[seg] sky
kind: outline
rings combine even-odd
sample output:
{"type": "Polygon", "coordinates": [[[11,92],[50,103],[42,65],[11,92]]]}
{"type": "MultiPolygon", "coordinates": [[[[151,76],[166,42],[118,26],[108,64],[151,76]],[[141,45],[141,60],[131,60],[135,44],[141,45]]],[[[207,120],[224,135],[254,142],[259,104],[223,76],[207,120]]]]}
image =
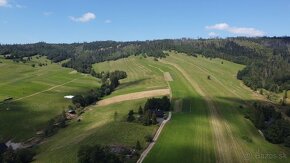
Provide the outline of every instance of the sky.
{"type": "Polygon", "coordinates": [[[263,36],[283,36],[290,35],[290,0],[187,0],[0,0],[0,44],[45,42],[52,43],[61,43],[84,42],[107,40],[123,41],[184,38],[200,38],[246,36],[250,37],[263,36]]]}

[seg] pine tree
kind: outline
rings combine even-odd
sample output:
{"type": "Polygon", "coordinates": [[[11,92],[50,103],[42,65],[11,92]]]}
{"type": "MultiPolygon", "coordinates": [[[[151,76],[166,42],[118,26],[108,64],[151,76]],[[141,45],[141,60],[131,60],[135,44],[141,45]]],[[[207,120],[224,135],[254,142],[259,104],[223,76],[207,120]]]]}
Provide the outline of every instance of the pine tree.
{"type": "Polygon", "coordinates": [[[157,123],[157,118],[155,113],[153,113],[152,116],[152,124],[157,124],[158,122],[157,123]]]}
{"type": "Polygon", "coordinates": [[[138,113],[140,116],[143,115],[143,109],[140,105],[139,108],[138,113]]]}
{"type": "Polygon", "coordinates": [[[135,119],[134,115],[134,111],[132,110],[130,110],[128,114],[128,116],[127,121],[130,122],[134,121],[135,119]]]}
{"type": "Polygon", "coordinates": [[[144,115],[143,124],[146,126],[151,124],[151,120],[149,119],[151,119],[149,111],[145,111],[144,115]]]}
{"type": "Polygon", "coordinates": [[[136,142],[136,144],[135,148],[138,150],[141,150],[142,148],[140,143],[139,140],[136,142]]]}
{"type": "Polygon", "coordinates": [[[114,113],[114,121],[118,120],[117,119],[118,113],[116,110],[114,113]]]}

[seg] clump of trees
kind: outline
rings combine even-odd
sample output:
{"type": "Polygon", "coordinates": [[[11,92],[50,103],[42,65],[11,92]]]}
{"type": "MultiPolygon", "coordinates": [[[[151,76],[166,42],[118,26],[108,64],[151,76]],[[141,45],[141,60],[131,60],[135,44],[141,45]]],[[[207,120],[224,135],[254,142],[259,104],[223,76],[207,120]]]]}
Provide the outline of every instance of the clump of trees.
{"type": "Polygon", "coordinates": [[[123,79],[127,78],[127,75],[125,71],[116,70],[112,72],[105,72],[103,71],[98,73],[93,70],[92,71],[92,76],[96,77],[97,78],[102,79],[102,81],[108,79],[108,78],[112,78],[115,77],[119,79],[123,79]]]}
{"type": "Polygon", "coordinates": [[[72,99],[72,103],[77,107],[75,108],[85,107],[99,100],[103,97],[107,95],[112,94],[110,93],[116,89],[120,84],[119,80],[126,78],[127,76],[126,72],[116,70],[118,71],[103,73],[98,77],[101,77],[102,84],[100,88],[93,89],[89,91],[86,95],[75,95],[72,99]]]}
{"type": "Polygon", "coordinates": [[[163,118],[164,116],[164,112],[169,111],[170,109],[171,104],[170,99],[166,96],[161,97],[163,98],[151,98],[147,100],[143,108],[140,106],[139,105],[138,112],[136,113],[132,110],[129,111],[127,119],[128,122],[132,122],[136,120],[135,115],[136,114],[138,114],[138,122],[140,122],[147,126],[147,125],[156,124],[158,123],[157,120],[158,117],[163,118]]]}
{"type": "Polygon", "coordinates": [[[61,128],[67,127],[66,126],[66,122],[67,120],[65,111],[62,112],[62,113],[54,118],[53,118],[50,120],[48,122],[43,131],[43,136],[45,137],[49,137],[53,135],[61,128]]]}
{"type": "Polygon", "coordinates": [[[98,163],[96,162],[105,163],[120,163],[124,162],[122,159],[115,154],[111,152],[109,147],[97,145],[93,146],[82,146],[79,150],[77,155],[78,157],[78,162],[81,163],[98,163]]]}
{"type": "Polygon", "coordinates": [[[254,105],[255,111],[253,112],[253,116],[250,118],[256,127],[262,131],[266,139],[270,142],[275,144],[279,144],[284,143],[285,146],[289,146],[290,127],[290,123],[287,120],[283,119],[281,113],[276,111],[274,107],[275,106],[273,106],[269,104],[263,104],[255,102],[254,105]]]}

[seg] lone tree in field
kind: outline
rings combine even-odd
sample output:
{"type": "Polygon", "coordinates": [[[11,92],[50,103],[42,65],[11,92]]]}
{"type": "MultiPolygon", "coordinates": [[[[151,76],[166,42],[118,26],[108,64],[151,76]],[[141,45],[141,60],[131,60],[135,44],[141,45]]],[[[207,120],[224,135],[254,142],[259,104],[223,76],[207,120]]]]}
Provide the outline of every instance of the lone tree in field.
{"type": "Polygon", "coordinates": [[[208,80],[211,80],[211,76],[209,75],[207,76],[208,80]]]}
{"type": "Polygon", "coordinates": [[[116,110],[114,113],[114,121],[116,121],[118,116],[118,112],[116,110]]]}
{"type": "Polygon", "coordinates": [[[143,115],[143,109],[140,105],[138,112],[138,113],[140,116],[143,115]]]}
{"type": "Polygon", "coordinates": [[[130,110],[128,114],[128,116],[127,121],[130,122],[134,121],[135,119],[133,110],[130,110]]]}
{"type": "Polygon", "coordinates": [[[141,150],[142,149],[139,139],[136,143],[136,147],[135,145],[136,150],[141,150]]]}

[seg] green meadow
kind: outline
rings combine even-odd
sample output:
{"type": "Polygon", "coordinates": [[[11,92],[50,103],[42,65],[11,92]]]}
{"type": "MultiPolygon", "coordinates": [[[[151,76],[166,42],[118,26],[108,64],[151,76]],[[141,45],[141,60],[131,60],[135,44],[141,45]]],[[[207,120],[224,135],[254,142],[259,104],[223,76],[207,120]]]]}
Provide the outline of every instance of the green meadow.
{"type": "Polygon", "coordinates": [[[145,148],[147,144],[146,144],[144,136],[149,135],[153,135],[158,126],[144,126],[138,123],[130,123],[126,122],[126,116],[130,110],[134,109],[137,113],[138,106],[144,105],[145,101],[146,100],[142,99],[138,100],[124,102],[100,107],[98,106],[90,106],[87,111],[82,116],[82,121],[78,122],[74,121],[70,123],[68,127],[62,130],[58,133],[43,143],[39,148],[39,155],[37,155],[35,162],[57,162],[61,163],[70,162],[70,163],[77,162],[77,152],[81,145],[94,145],[98,144],[105,145],[118,145],[128,147],[134,147],[137,141],[140,141],[142,147],[145,148]]]}
{"type": "MultiPolygon", "coordinates": [[[[110,95],[104,98],[130,93],[165,88],[171,88],[173,114],[172,119],[167,123],[153,148],[143,162],[162,162],[166,163],[173,162],[289,162],[290,150],[280,145],[274,145],[265,140],[251,122],[243,116],[252,109],[251,103],[259,99],[256,94],[236,79],[237,70],[241,70],[244,66],[220,59],[209,59],[201,56],[195,57],[173,52],[167,52],[169,56],[158,61],[148,57],[133,56],[115,61],[103,62],[92,65],[97,72],[106,71],[122,70],[127,72],[128,78],[121,81],[121,85],[110,95]],[[164,72],[169,72],[173,81],[166,82],[163,75],[164,72]],[[256,157],[261,155],[270,154],[278,157],[272,158],[256,157]],[[282,157],[285,153],[286,158],[282,157]]],[[[71,69],[63,68],[57,64],[52,64],[44,58],[34,58],[28,63],[15,63],[1,58],[0,73],[4,75],[0,76],[0,100],[13,96],[13,101],[0,104],[0,126],[2,139],[12,135],[15,140],[22,140],[33,136],[49,119],[58,114],[70,104],[70,100],[66,100],[62,96],[80,93],[99,86],[99,80],[83,74],[77,73],[71,69]],[[32,68],[31,63],[47,62],[47,66],[32,68]]],[[[145,103],[145,99],[140,99],[103,106],[93,105],[88,107],[86,112],[81,117],[81,122],[71,121],[67,127],[61,130],[55,135],[47,139],[37,147],[37,154],[35,162],[77,162],[77,152],[80,146],[100,144],[105,145],[116,145],[132,147],[140,140],[143,150],[148,145],[145,141],[144,136],[155,132],[158,126],[146,126],[136,123],[127,123],[125,119],[130,109],[136,109],[145,103]]]]}
{"type": "Polygon", "coordinates": [[[148,59],[142,57],[138,57],[132,56],[131,57],[120,59],[116,61],[111,61],[94,64],[93,66],[96,72],[107,71],[121,70],[126,72],[128,76],[127,78],[121,81],[121,85],[108,97],[135,92],[158,89],[162,88],[166,88],[167,86],[166,82],[164,80],[163,73],[156,69],[152,68],[147,65],[147,60],[153,60],[152,58],[148,58],[148,59]]]}
{"type": "Polygon", "coordinates": [[[53,63],[43,57],[38,58],[34,57],[32,60],[26,63],[16,63],[10,60],[0,58],[0,100],[2,103],[0,103],[0,140],[5,140],[12,139],[15,141],[20,141],[25,140],[35,135],[38,130],[42,129],[45,124],[52,118],[59,114],[71,104],[71,100],[63,98],[66,95],[73,95],[79,93],[85,93],[90,89],[98,87],[100,84],[95,78],[82,74],[78,73],[72,69],[64,68],[61,65],[53,63]],[[38,63],[47,64],[47,66],[38,67],[38,63]],[[11,100],[3,103],[2,101],[8,98],[14,98],[11,100]],[[35,67],[31,66],[35,63],[35,67]]]}
{"type": "MultiPolygon", "coordinates": [[[[165,128],[155,146],[144,162],[151,162],[155,160],[159,162],[214,162],[219,159],[223,162],[289,162],[289,157],[278,157],[280,155],[284,155],[289,156],[289,149],[278,145],[274,145],[268,142],[259,134],[257,130],[249,120],[244,117],[243,112],[247,112],[252,101],[256,100],[253,92],[246,88],[241,82],[237,80],[235,75],[239,69],[243,68],[243,66],[219,59],[207,59],[200,56],[196,58],[181,54],[176,54],[172,52],[168,58],[164,59],[167,66],[173,68],[178,69],[183,76],[177,77],[173,76],[174,81],[170,85],[175,85],[176,80],[179,80],[178,84],[180,90],[188,90],[196,94],[190,100],[190,105],[182,105],[182,113],[175,113],[170,123],[165,128]],[[216,108],[219,119],[213,122],[219,122],[220,126],[214,126],[208,122],[217,116],[209,116],[210,109],[210,105],[204,105],[205,99],[209,100],[212,105],[216,108]],[[199,89],[204,93],[204,97],[196,93],[193,87],[188,88],[188,84],[183,86],[180,81],[185,79],[189,82],[198,84],[199,89]],[[256,158],[259,155],[272,154],[277,158],[256,158]],[[219,130],[223,132],[215,135],[213,127],[220,127],[219,130]],[[244,105],[243,109],[239,108],[240,105],[244,105]],[[210,80],[207,78],[210,74],[210,80]]],[[[173,98],[180,95],[174,92],[174,86],[170,86],[173,90],[173,98]]],[[[185,103],[188,103],[185,97],[185,103]]]]}

